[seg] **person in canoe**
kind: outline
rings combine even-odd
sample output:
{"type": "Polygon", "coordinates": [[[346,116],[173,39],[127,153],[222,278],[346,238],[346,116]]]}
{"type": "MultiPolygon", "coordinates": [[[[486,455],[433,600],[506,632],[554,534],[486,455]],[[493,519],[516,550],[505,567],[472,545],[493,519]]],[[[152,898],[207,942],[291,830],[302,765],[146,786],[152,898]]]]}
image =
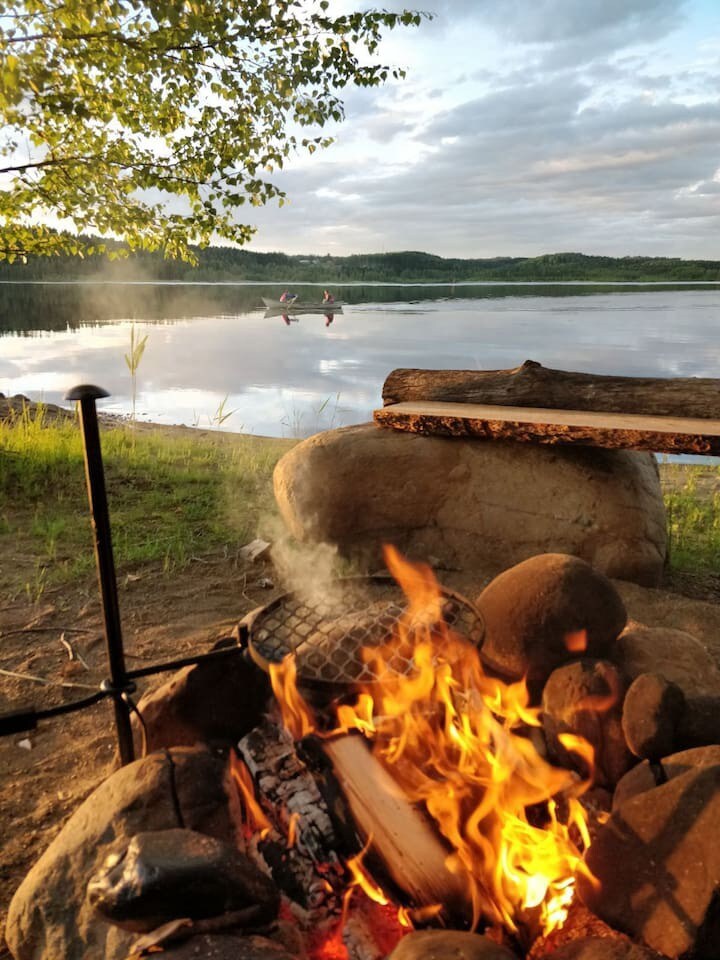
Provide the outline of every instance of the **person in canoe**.
{"type": "Polygon", "coordinates": [[[330,304],[334,303],[335,298],[327,289],[323,291],[323,295],[322,302],[330,304]]]}
{"type": "Polygon", "coordinates": [[[280,297],[280,303],[291,303],[296,300],[298,295],[287,290],[284,290],[280,297]]]}

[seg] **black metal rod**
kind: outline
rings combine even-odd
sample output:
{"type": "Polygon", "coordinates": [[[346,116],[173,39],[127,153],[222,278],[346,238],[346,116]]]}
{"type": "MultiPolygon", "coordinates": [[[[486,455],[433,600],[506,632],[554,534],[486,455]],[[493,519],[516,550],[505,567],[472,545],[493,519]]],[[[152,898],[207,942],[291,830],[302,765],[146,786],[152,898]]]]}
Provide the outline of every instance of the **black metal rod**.
{"type": "MultiPolygon", "coordinates": [[[[39,721],[74,712],[94,705],[110,696],[116,696],[105,682],[102,688],[89,696],[52,707],[40,709],[29,707],[0,716],[0,737],[35,729],[39,721]]],[[[244,649],[238,644],[205,653],[151,665],[146,667],[125,671],[128,682],[128,689],[132,688],[131,680],[154,675],[209,661],[244,655],[244,649]]]]}
{"type": "Polygon", "coordinates": [[[223,659],[244,654],[243,649],[239,646],[234,646],[211,651],[207,653],[190,656],[170,661],[163,662],[146,667],[131,669],[127,671],[127,676],[131,680],[180,669],[186,666],[195,665],[209,661],[223,659]]]}
{"type": "Polygon", "coordinates": [[[81,427],[83,439],[86,477],[104,622],[104,628],[111,683],[105,689],[112,695],[121,765],[125,765],[135,759],[129,707],[123,696],[133,688],[126,671],[109,516],[95,399],[109,396],[107,392],[93,385],[82,385],[72,389],[65,399],[79,401],[81,427]]]}

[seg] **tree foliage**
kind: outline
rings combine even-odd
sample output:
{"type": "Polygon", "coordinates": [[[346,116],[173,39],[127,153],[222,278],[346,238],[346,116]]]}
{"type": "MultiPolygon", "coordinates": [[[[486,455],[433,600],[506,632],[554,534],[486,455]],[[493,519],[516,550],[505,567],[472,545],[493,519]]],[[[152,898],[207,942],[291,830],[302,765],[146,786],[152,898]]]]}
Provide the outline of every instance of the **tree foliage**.
{"type": "Polygon", "coordinates": [[[126,249],[162,250],[166,256],[194,259],[189,244],[207,245],[213,237],[243,245],[253,233],[252,226],[239,221],[239,208],[285,198],[271,177],[295,150],[314,151],[331,143],[321,128],[344,117],[340,92],[349,85],[373,87],[404,72],[377,60],[383,32],[396,27],[418,25],[421,13],[374,10],[331,15],[329,0],[8,0],[0,0],[0,113],[4,127],[0,141],[0,259],[39,253],[93,253],[99,249],[77,237],[83,231],[122,238],[126,249]],[[50,217],[68,225],[67,233],[39,225],[50,217]]]}
{"type": "MultiPolygon", "coordinates": [[[[0,264],[0,281],[109,280],[120,282],[141,279],[163,281],[240,281],[267,282],[267,290],[232,287],[228,309],[242,308],[255,309],[262,293],[276,297],[278,283],[311,282],[333,287],[335,294],[343,283],[403,283],[412,282],[446,284],[469,282],[520,283],[529,281],[551,284],[577,280],[602,283],[627,282],[667,283],[720,281],[720,261],[631,256],[617,258],[576,253],[557,253],[533,257],[447,258],[416,251],[390,252],[344,256],[318,255],[290,255],[279,252],[265,253],[219,245],[202,250],[195,248],[196,264],[164,259],[161,253],[137,252],[111,264],[73,257],[36,258],[28,263],[0,264]]],[[[403,300],[408,296],[404,289],[358,293],[359,287],[352,287],[340,294],[342,299],[362,303],[364,299],[403,300]]],[[[584,287],[556,287],[554,295],[582,295],[584,287]]],[[[479,296],[479,291],[458,287],[455,296],[479,296]]],[[[15,315],[25,315],[26,311],[6,308],[11,323],[15,315]]],[[[55,298],[57,288],[49,283],[46,295],[55,298]]],[[[143,288],[142,297],[146,302],[151,295],[150,288],[143,288]]],[[[22,284],[13,287],[12,297],[19,297],[22,284]]],[[[59,299],[52,299],[53,311],[61,309],[59,299]]],[[[0,319],[3,313],[2,290],[0,286],[0,319]]],[[[121,288],[121,298],[130,296],[129,290],[121,288]]],[[[89,236],[83,242],[98,245],[89,236]]],[[[491,287],[490,294],[496,296],[498,287],[491,287]]],[[[114,241],[107,241],[111,250],[114,241]]]]}

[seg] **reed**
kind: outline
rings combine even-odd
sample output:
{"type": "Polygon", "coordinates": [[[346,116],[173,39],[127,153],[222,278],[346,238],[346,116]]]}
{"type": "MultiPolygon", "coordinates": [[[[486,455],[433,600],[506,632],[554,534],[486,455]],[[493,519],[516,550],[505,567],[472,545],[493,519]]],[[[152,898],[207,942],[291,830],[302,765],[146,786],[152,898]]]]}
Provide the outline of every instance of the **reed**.
{"type": "Polygon", "coordinates": [[[146,346],[148,335],[136,338],[135,324],[133,323],[131,330],[130,353],[123,356],[131,375],[132,389],[132,411],[131,418],[134,423],[136,417],[137,372],[146,346]]]}

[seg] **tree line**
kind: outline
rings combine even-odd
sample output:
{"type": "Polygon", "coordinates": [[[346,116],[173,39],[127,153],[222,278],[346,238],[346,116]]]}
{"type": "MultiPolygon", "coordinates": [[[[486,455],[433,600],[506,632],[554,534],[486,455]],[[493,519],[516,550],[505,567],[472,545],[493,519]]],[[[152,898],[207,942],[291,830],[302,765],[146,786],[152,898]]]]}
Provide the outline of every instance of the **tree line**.
{"type": "Polygon", "coordinates": [[[178,281],[265,281],[270,283],[313,282],[336,285],[346,282],[437,282],[445,284],[475,281],[635,281],[639,282],[720,281],[720,261],[656,257],[620,257],[594,256],[577,253],[557,253],[534,257],[502,257],[475,259],[446,258],[416,251],[345,256],[291,255],[278,252],[260,253],[228,246],[217,246],[193,250],[197,264],[165,259],[161,253],[139,252],[113,259],[113,243],[105,241],[110,253],[82,258],[72,256],[34,257],[25,262],[0,262],[0,280],[79,280],[86,279],[178,281]]]}

